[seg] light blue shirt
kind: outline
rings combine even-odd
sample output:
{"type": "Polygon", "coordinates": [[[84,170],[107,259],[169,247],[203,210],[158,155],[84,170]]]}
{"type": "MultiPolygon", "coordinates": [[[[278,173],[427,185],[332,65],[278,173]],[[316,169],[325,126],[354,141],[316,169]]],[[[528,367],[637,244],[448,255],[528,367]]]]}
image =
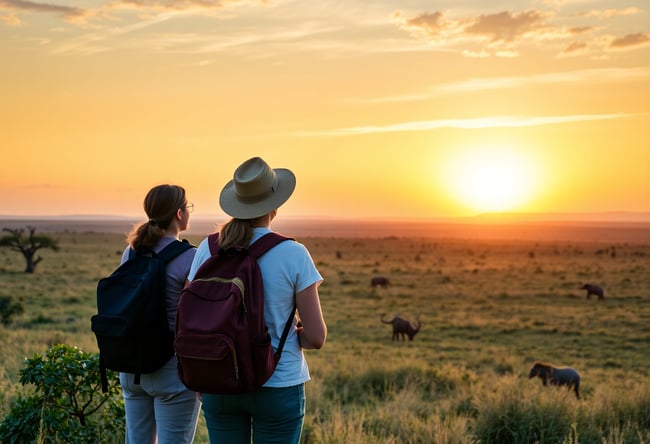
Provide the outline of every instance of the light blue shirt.
{"type": "MultiPolygon", "coordinates": [[[[264,311],[265,319],[272,341],[274,349],[278,346],[285,324],[294,305],[295,294],[314,284],[320,285],[323,280],[305,246],[295,241],[290,240],[280,243],[261,257],[258,261],[263,280],[265,304],[264,311]]],[[[281,358],[276,369],[264,386],[269,387],[287,387],[300,384],[311,379],[306,361],[296,333],[294,320],[294,326],[290,330],[282,352],[281,358]]],[[[199,267],[210,257],[207,238],[200,243],[190,269],[188,279],[193,280],[199,267]]],[[[252,243],[271,230],[267,228],[254,228],[252,243]]]]}

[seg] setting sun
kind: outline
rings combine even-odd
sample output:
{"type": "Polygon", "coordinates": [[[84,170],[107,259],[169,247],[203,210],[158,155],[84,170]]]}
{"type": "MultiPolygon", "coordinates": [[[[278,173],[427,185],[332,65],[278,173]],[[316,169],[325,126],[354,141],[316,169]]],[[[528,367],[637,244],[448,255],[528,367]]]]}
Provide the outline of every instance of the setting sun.
{"type": "Polygon", "coordinates": [[[182,0],[0,0],[0,60],[6,61],[0,71],[0,197],[0,212],[6,216],[142,216],[142,198],[148,188],[164,182],[183,185],[197,206],[193,217],[224,218],[217,201],[221,185],[245,159],[260,156],[272,166],[291,169],[299,180],[295,195],[282,209],[282,215],[313,218],[384,219],[464,218],[492,212],[590,215],[594,217],[635,214],[650,221],[650,22],[650,1],[511,0],[495,3],[476,0],[372,2],[372,8],[359,8],[360,2],[336,2],[337,8],[323,7],[322,2],[182,0]]]}
{"type": "Polygon", "coordinates": [[[457,152],[451,160],[447,170],[446,183],[450,196],[464,206],[479,212],[498,212],[520,210],[530,202],[534,194],[537,180],[531,159],[527,158],[524,152],[510,148],[490,147],[484,147],[457,152]]]}

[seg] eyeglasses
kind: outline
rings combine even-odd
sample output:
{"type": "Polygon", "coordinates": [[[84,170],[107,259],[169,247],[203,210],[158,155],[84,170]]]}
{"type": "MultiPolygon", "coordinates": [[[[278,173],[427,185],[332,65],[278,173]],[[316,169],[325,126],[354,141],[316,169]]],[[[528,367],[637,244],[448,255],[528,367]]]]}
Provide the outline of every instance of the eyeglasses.
{"type": "Polygon", "coordinates": [[[192,203],[188,203],[184,208],[190,213],[192,213],[194,209],[194,204],[192,203]]]}

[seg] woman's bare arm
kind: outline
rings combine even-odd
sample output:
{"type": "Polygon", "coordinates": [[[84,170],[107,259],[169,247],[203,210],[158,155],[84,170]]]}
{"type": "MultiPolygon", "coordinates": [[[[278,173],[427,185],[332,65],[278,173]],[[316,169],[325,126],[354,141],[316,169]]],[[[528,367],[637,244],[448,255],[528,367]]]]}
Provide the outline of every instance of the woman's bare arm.
{"type": "Polygon", "coordinates": [[[298,332],[300,344],[304,349],[320,349],[325,342],[327,334],[327,328],[322,313],[318,291],[316,282],[310,286],[296,294],[296,303],[302,326],[298,326],[298,332]]]}

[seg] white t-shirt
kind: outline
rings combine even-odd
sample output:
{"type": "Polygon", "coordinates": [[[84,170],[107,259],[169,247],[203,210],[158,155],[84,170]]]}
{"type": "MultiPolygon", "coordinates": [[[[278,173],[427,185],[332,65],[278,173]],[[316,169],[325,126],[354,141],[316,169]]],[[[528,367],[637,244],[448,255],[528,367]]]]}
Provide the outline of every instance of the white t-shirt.
{"type": "MultiPolygon", "coordinates": [[[[290,240],[280,243],[263,255],[258,261],[264,286],[264,313],[274,349],[278,346],[285,324],[294,305],[295,294],[314,284],[320,285],[323,280],[305,246],[295,241],[290,240]]],[[[309,370],[297,337],[294,318],[294,326],[290,330],[282,352],[281,358],[276,369],[264,386],[269,387],[287,387],[300,384],[310,380],[309,370]]],[[[207,238],[200,243],[190,269],[188,280],[193,280],[199,267],[211,256],[207,238]]],[[[267,228],[254,228],[252,243],[271,230],[267,228]]]]}

